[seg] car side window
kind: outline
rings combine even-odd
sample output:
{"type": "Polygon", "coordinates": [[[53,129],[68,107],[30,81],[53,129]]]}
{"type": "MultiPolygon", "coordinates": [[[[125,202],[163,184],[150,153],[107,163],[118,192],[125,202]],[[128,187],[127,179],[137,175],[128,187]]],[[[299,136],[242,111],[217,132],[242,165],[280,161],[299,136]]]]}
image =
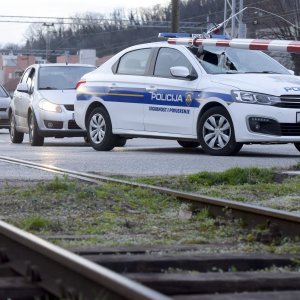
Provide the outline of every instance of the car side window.
{"type": "Polygon", "coordinates": [[[196,72],[193,67],[192,65],[186,57],[181,52],[176,49],[170,48],[161,48],[159,51],[156,61],[154,72],[154,76],[173,78],[172,77],[170,70],[171,67],[180,66],[184,66],[188,68],[190,72],[190,73],[195,72],[196,72]]]}
{"type": "Polygon", "coordinates": [[[30,72],[26,81],[28,85],[30,91],[32,92],[34,88],[34,80],[35,70],[33,67],[30,71],[30,72]]]}
{"type": "Polygon", "coordinates": [[[31,70],[32,69],[27,69],[23,75],[21,79],[20,83],[26,83],[30,72],[31,70]]]}
{"type": "Polygon", "coordinates": [[[116,73],[118,74],[139,75],[144,75],[146,71],[146,67],[151,51],[150,47],[145,49],[141,49],[132,51],[127,53],[121,57],[118,66],[116,73]]]}

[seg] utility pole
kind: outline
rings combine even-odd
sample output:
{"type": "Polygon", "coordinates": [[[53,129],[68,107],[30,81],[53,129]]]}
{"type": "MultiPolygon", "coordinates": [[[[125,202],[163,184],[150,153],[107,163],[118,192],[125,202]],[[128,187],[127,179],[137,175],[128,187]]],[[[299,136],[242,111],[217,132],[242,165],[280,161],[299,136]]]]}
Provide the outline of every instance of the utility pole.
{"type": "Polygon", "coordinates": [[[180,12],[179,14],[180,8],[180,0],[172,0],[172,26],[171,31],[174,32],[179,32],[179,18],[180,12]]]}
{"type": "Polygon", "coordinates": [[[42,26],[45,26],[47,31],[46,32],[46,62],[48,62],[48,56],[50,48],[50,32],[49,27],[54,27],[54,23],[48,23],[44,22],[42,26]]]}
{"type": "Polygon", "coordinates": [[[226,29],[227,21],[231,20],[231,38],[237,38],[235,37],[244,38],[246,37],[246,27],[243,21],[244,0],[224,0],[224,29],[224,34],[226,34],[226,29]],[[239,3],[239,7],[237,10],[237,1],[239,3]]]}

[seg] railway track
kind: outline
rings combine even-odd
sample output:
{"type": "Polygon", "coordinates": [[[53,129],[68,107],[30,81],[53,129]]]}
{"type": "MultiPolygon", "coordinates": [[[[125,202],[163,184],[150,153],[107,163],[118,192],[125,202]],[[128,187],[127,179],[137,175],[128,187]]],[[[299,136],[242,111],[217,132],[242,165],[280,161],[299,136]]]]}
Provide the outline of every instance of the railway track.
{"type": "Polygon", "coordinates": [[[234,219],[242,219],[244,223],[250,227],[254,227],[260,225],[271,228],[275,228],[278,234],[291,237],[300,236],[300,215],[264,207],[211,197],[201,195],[192,193],[188,193],[162,187],[139,183],[103,176],[70,170],[42,164],[26,161],[4,156],[0,156],[0,161],[8,163],[20,165],[50,172],[57,174],[64,175],[89,182],[98,184],[102,182],[110,182],[128,185],[140,188],[145,188],[172,196],[187,202],[192,203],[195,208],[208,208],[209,212],[212,216],[225,216],[234,219]]]}
{"type": "MultiPolygon", "coordinates": [[[[0,299],[33,299],[38,296],[42,299],[155,299],[219,300],[284,299],[300,299],[300,279],[299,266],[300,256],[286,256],[255,254],[250,255],[227,254],[205,255],[198,252],[198,246],[177,247],[177,249],[155,248],[93,249],[75,249],[73,253],[59,248],[47,242],[4,223],[0,222],[0,294],[0,299]]],[[[11,163],[65,175],[93,183],[112,182],[155,190],[191,202],[198,207],[208,207],[212,215],[228,215],[232,218],[242,218],[252,225],[267,223],[278,227],[282,234],[291,236],[300,234],[300,216],[265,208],[183,192],[101,176],[73,171],[1,156],[0,161],[11,163]]]]}
{"type": "Polygon", "coordinates": [[[167,297],[157,292],[139,284],[104,267],[94,263],[68,251],[47,242],[31,234],[27,233],[0,220],[0,300],[25,299],[63,299],[82,300],[111,299],[116,300],[120,299],[153,300],[157,299],[162,300],[167,300],[167,297]]]}
{"type": "Polygon", "coordinates": [[[79,255],[128,277],[160,292],[175,300],[219,300],[224,299],[228,300],[275,299],[295,300],[300,298],[299,274],[299,256],[260,254],[199,254],[198,251],[201,246],[192,246],[140,247],[107,248],[103,249],[91,248],[73,250],[79,255]],[[283,271],[286,267],[290,268],[283,271]]]}

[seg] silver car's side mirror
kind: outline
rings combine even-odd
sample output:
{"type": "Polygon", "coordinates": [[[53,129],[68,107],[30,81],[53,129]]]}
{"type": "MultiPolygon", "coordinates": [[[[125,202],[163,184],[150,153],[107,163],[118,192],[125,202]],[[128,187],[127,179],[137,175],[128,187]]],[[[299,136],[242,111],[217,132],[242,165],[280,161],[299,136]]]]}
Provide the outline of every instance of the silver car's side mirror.
{"type": "Polygon", "coordinates": [[[17,91],[22,92],[29,93],[29,87],[27,83],[23,82],[24,83],[19,83],[17,86],[17,91]]]}

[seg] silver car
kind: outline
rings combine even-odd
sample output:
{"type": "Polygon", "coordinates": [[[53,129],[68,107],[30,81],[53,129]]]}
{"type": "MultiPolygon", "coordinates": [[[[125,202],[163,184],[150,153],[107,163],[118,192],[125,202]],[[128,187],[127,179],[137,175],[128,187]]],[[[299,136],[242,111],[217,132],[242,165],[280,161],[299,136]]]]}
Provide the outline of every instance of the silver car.
{"type": "Polygon", "coordinates": [[[29,133],[29,140],[32,146],[42,146],[44,142],[44,137],[68,137],[85,136],[86,134],[82,129],[77,126],[74,119],[74,103],[76,96],[76,84],[83,75],[95,69],[95,67],[90,65],[76,64],[36,64],[28,67],[25,71],[14,93],[9,110],[10,128],[10,135],[12,143],[22,143],[25,133],[29,133]]]}
{"type": "Polygon", "coordinates": [[[8,93],[3,86],[0,85],[0,128],[9,128],[9,118],[8,113],[11,100],[11,98],[8,93]]]}

